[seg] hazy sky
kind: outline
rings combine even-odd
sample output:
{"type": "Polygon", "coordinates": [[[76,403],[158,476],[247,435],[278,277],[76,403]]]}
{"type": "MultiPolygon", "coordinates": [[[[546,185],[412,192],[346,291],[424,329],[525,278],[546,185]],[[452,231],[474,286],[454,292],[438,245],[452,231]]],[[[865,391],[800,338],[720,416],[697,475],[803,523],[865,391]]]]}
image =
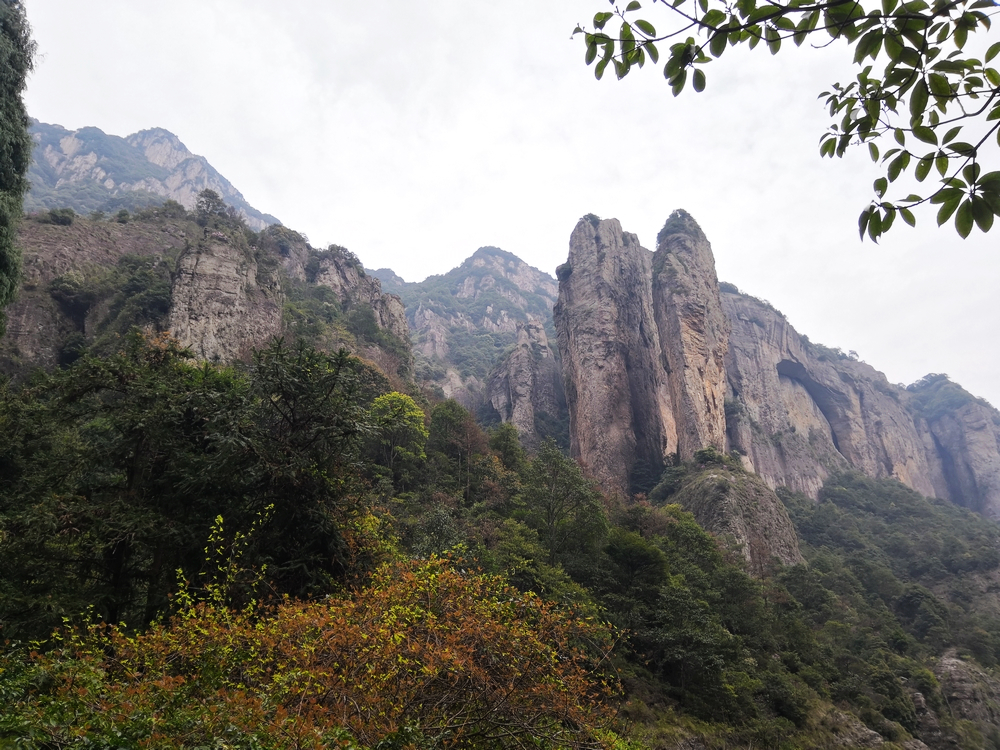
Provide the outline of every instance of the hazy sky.
{"type": "MultiPolygon", "coordinates": [[[[818,140],[828,123],[817,94],[851,75],[847,48],[784,50],[777,56],[733,50],[707,68],[708,89],[674,99],[658,69],[597,82],[583,62],[584,46],[570,31],[608,5],[602,0],[365,0],[206,0],[159,2],[148,0],[26,0],[40,55],[26,95],[31,116],[72,129],[90,125],[119,136],[163,126],[208,160],[257,207],[307,235],[315,247],[336,243],[352,249],[368,267],[390,267],[410,282],[447,271],[483,245],[496,245],[551,273],[566,259],[569,234],[582,214],[616,217],[648,247],[672,209],[686,208],[712,241],[720,278],[772,303],[814,341],[855,351],[895,382],[908,383],[929,372],[946,372],[968,389],[1000,406],[1000,317],[996,313],[1000,276],[1000,229],[964,241],[920,214],[916,231],[900,225],[879,245],[858,240],[855,218],[870,198],[875,171],[865,154],[834,161],[818,158],[818,140]]],[[[655,22],[663,9],[652,8],[647,18],[655,22]]]]}

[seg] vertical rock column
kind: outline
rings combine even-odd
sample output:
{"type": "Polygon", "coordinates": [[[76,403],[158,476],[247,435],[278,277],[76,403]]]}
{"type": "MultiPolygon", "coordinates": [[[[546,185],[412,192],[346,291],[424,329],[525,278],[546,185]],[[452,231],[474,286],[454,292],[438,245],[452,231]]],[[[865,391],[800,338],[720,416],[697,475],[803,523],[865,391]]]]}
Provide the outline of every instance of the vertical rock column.
{"type": "Polygon", "coordinates": [[[651,285],[651,252],[641,247],[635,234],[623,233],[619,221],[584,217],[571,234],[568,262],[559,268],[559,299],[554,312],[570,419],[571,453],[608,492],[629,493],[631,472],[638,466],[655,475],[662,466],[663,455],[674,450],[675,431],[668,390],[662,376],[659,340],[653,313],[651,285]]]}
{"type": "Polygon", "coordinates": [[[710,445],[725,450],[726,430],[725,413],[726,373],[724,361],[729,346],[730,324],[722,306],[711,246],[697,223],[683,210],[673,212],[658,236],[658,247],[653,257],[652,295],[656,321],[676,421],[677,449],[684,460],[690,459],[697,450],[710,445]]]}

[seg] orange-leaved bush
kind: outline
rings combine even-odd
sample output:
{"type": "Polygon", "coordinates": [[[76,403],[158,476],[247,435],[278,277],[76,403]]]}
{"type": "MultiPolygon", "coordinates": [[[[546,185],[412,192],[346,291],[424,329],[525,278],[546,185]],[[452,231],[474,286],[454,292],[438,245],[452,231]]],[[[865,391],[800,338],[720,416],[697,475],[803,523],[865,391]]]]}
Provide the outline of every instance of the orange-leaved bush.
{"type": "Polygon", "coordinates": [[[606,662],[615,637],[607,626],[511,588],[500,578],[460,570],[450,561],[435,559],[382,566],[365,589],[345,597],[309,602],[286,600],[273,608],[234,610],[212,601],[191,604],[144,634],[129,635],[112,626],[67,637],[49,654],[33,654],[15,670],[10,657],[0,671],[0,690],[11,702],[0,721],[0,738],[13,732],[36,739],[27,747],[55,746],[84,739],[141,747],[194,746],[222,740],[237,746],[304,748],[376,744],[389,738],[397,746],[504,747],[545,744],[557,747],[594,747],[608,743],[614,712],[609,702],[620,689],[606,662]]]}

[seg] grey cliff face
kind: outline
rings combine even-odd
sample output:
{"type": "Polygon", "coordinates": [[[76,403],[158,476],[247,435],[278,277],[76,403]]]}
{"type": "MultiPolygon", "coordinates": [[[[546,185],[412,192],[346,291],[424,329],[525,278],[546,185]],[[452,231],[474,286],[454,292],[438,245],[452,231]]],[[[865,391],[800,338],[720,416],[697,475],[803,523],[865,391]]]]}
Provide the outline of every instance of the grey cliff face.
{"type": "Polygon", "coordinates": [[[675,212],[663,230],[656,254],[642,248],[634,234],[623,233],[617,220],[581,220],[571,236],[569,260],[560,273],[559,301],[554,312],[565,376],[569,410],[572,452],[609,491],[628,494],[633,471],[657,475],[670,456],[690,460],[696,450],[708,446],[725,448],[725,356],[728,346],[729,323],[722,309],[710,246],[695,222],[685,212],[675,212]]]}
{"type": "Polygon", "coordinates": [[[931,497],[940,485],[940,467],[933,454],[928,455],[917,423],[905,406],[906,394],[869,365],[839,357],[807,343],[781,315],[760,301],[738,294],[725,293],[722,300],[732,324],[731,349],[726,361],[729,385],[730,411],[729,427],[730,447],[740,452],[747,467],[761,475],[772,486],[784,485],[813,497],[831,471],[851,467],[874,477],[892,477],[931,497]]]}
{"type": "Polygon", "coordinates": [[[169,325],[171,333],[185,346],[190,347],[200,360],[229,361],[246,358],[252,348],[263,346],[282,331],[282,295],[277,279],[259,276],[257,264],[246,250],[240,247],[222,232],[208,230],[204,241],[181,256],[173,286],[169,325]]]}
{"type": "Polygon", "coordinates": [[[939,457],[942,475],[936,478],[936,494],[995,519],[1000,519],[1000,417],[995,410],[977,402],[962,404],[955,410],[927,420],[924,436],[928,453],[939,457]]]}
{"type": "Polygon", "coordinates": [[[617,219],[598,221],[582,218],[571,235],[568,263],[559,268],[559,299],[554,311],[570,420],[571,454],[607,491],[628,495],[632,470],[641,463],[657,474],[665,455],[676,450],[675,421],[659,335],[653,311],[652,278],[652,254],[640,245],[635,234],[624,233],[617,219]]]}
{"type": "Polygon", "coordinates": [[[511,422],[517,429],[522,442],[530,451],[538,448],[544,430],[541,421],[546,417],[556,418],[564,406],[564,397],[559,366],[542,326],[535,321],[517,326],[517,345],[492,374],[487,386],[491,405],[504,422],[511,422]]]}
{"type": "Polygon", "coordinates": [[[335,290],[341,313],[370,309],[374,325],[399,340],[384,347],[380,339],[323,334],[312,343],[322,348],[348,347],[357,350],[392,375],[412,366],[405,312],[397,296],[381,294],[378,280],[360,273],[347,258],[326,253],[326,262],[314,263],[324,255],[310,248],[302,236],[283,227],[272,227],[256,237],[251,248],[244,231],[225,227],[203,228],[183,218],[154,218],[123,223],[78,218],[70,225],[58,225],[29,220],[22,223],[20,237],[24,249],[24,275],[18,299],[8,308],[8,331],[0,343],[0,372],[19,377],[37,367],[49,368],[72,361],[76,347],[97,345],[102,350],[115,346],[114,339],[137,324],[148,333],[170,332],[201,360],[224,361],[247,358],[253,348],[265,346],[273,336],[296,335],[293,318],[285,319],[283,284],[296,293],[308,295],[307,265],[335,290]],[[144,268],[126,293],[122,288],[137,263],[144,268]],[[142,295],[139,308],[130,295],[142,295]]]}
{"type": "Polygon", "coordinates": [[[321,257],[315,283],[332,289],[343,304],[369,306],[372,310],[378,327],[391,333],[402,341],[409,341],[409,327],[407,323],[404,307],[399,297],[395,295],[383,294],[380,282],[377,278],[366,274],[360,265],[350,262],[342,255],[329,252],[321,257]]]}
{"type": "Polygon", "coordinates": [[[7,309],[8,323],[6,334],[0,343],[0,361],[15,361],[23,368],[56,366],[61,342],[71,333],[93,334],[101,309],[96,305],[79,318],[69,317],[50,295],[50,284],[58,277],[74,275],[81,280],[92,271],[114,266],[125,255],[159,258],[169,256],[186,243],[183,233],[174,227],[161,228],[132,224],[103,223],[94,228],[79,222],[67,227],[24,221],[20,226],[19,241],[24,250],[22,283],[18,296],[7,309]]]}
{"type": "Polygon", "coordinates": [[[871,366],[806,340],[770,305],[718,284],[710,245],[692,218],[680,210],[668,219],[652,255],[614,220],[583,219],[572,232],[568,263],[560,268],[559,300],[554,311],[569,411],[571,452],[608,491],[627,494],[636,475],[656,475],[673,456],[689,461],[696,450],[710,446],[739,454],[745,468],[758,474],[770,488],[785,486],[814,498],[831,472],[851,467],[875,478],[891,477],[925,495],[946,499],[1000,519],[1000,413],[951,384],[950,399],[895,386],[871,366]]]}
{"type": "MultiPolygon", "coordinates": [[[[487,354],[512,349],[511,356],[516,358],[522,327],[546,324],[558,290],[554,278],[498,248],[485,247],[478,250],[460,266],[441,276],[430,277],[423,282],[408,284],[386,269],[374,272],[383,277],[387,286],[398,292],[406,303],[414,350],[425,362],[426,379],[447,398],[453,398],[475,413],[491,408],[493,397],[490,383],[500,372],[513,369],[526,374],[521,365],[494,360],[487,354]]],[[[524,385],[530,391],[534,386],[524,385]]]]}
{"type": "Polygon", "coordinates": [[[657,251],[654,256],[653,307],[667,369],[671,395],[677,420],[677,451],[682,458],[689,459],[695,451],[708,446],[725,449],[725,410],[726,374],[724,361],[729,345],[730,323],[721,305],[719,288],[711,246],[699,226],[685,211],[675,211],[660,232],[657,251]]]}

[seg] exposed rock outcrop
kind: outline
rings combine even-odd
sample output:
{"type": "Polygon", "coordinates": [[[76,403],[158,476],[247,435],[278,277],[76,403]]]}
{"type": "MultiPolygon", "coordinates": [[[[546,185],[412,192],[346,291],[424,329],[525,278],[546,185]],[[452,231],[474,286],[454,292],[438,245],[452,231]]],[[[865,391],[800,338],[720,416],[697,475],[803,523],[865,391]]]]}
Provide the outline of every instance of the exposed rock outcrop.
{"type": "Polygon", "coordinates": [[[947,411],[929,416],[926,420],[926,428],[922,433],[928,454],[937,456],[940,461],[942,476],[937,478],[936,494],[995,519],[1000,519],[1000,414],[990,406],[971,399],[947,411]]]}
{"type": "Polygon", "coordinates": [[[773,559],[787,566],[805,562],[798,546],[795,530],[780,499],[759,477],[720,464],[707,467],[686,480],[678,492],[669,501],[679,503],[693,514],[701,526],[711,533],[733,544],[746,561],[748,570],[755,575],[762,576],[771,569],[773,559]]]}
{"type": "Polygon", "coordinates": [[[20,229],[24,249],[24,278],[18,299],[8,309],[8,330],[0,345],[0,372],[18,377],[36,368],[71,362],[85,346],[102,353],[116,347],[115,339],[136,325],[151,333],[170,331],[200,359],[224,361],[247,357],[252,348],[264,346],[274,335],[304,336],[314,345],[332,350],[344,345],[377,363],[386,373],[407,376],[413,371],[405,313],[398,297],[381,293],[378,280],[363,273],[353,255],[339,249],[317,252],[297,233],[276,225],[254,238],[252,247],[243,228],[224,224],[204,228],[171,211],[155,213],[124,223],[76,218],[69,226],[27,220],[20,229]],[[316,276],[328,290],[317,292],[316,276]],[[285,302],[293,308],[286,316],[285,302]]]}
{"type": "Polygon", "coordinates": [[[623,232],[617,220],[581,219],[571,236],[569,260],[560,270],[560,297],[554,312],[569,406],[572,453],[608,491],[626,494],[634,487],[634,475],[656,476],[670,454],[689,461],[696,450],[708,446],[725,449],[725,356],[728,345],[729,324],[722,310],[710,246],[694,220],[681,210],[672,215],[661,233],[656,254],[641,247],[635,235],[623,232]]]}
{"type": "Polygon", "coordinates": [[[82,309],[79,316],[69,316],[51,295],[50,286],[57,278],[72,274],[83,281],[90,275],[99,275],[113,268],[124,255],[163,258],[175,256],[187,243],[182,229],[174,225],[161,226],[145,224],[94,223],[79,221],[69,227],[25,221],[20,226],[19,241],[24,253],[22,282],[17,298],[6,310],[8,321],[6,334],[0,342],[0,369],[9,373],[38,367],[51,368],[57,364],[60,347],[70,333],[88,334],[87,327],[95,323],[90,307],[82,309]]]}
{"type": "Polygon", "coordinates": [[[259,274],[258,266],[247,249],[222,232],[209,230],[204,241],[184,253],[179,260],[172,293],[169,327],[174,336],[200,359],[218,361],[245,359],[253,348],[263,346],[282,330],[282,294],[277,279],[259,274]]]}
{"type": "Polygon", "coordinates": [[[551,432],[551,423],[558,420],[565,403],[559,366],[542,325],[534,321],[518,325],[516,346],[491,375],[488,385],[490,403],[503,422],[510,422],[515,426],[525,447],[532,451],[538,447],[542,438],[551,432]]]}
{"type": "Polygon", "coordinates": [[[926,451],[920,425],[906,407],[907,394],[871,367],[805,341],[781,314],[762,301],[736,293],[723,293],[723,305],[733,326],[726,364],[729,386],[729,446],[742,454],[747,467],[761,475],[772,487],[782,485],[814,497],[831,471],[850,466],[874,477],[892,477],[926,495],[933,496],[941,477],[940,463],[926,451]]]}
{"type": "Polygon", "coordinates": [[[939,681],[942,695],[953,718],[971,722],[981,732],[986,736],[1000,725],[1000,681],[984,672],[973,663],[959,658],[953,650],[945,653],[934,668],[935,675],[939,681]]]}
{"type": "Polygon", "coordinates": [[[398,296],[390,294],[383,294],[379,279],[366,274],[362,266],[355,259],[336,249],[332,248],[320,255],[318,271],[316,273],[314,283],[332,289],[345,307],[360,306],[372,309],[377,326],[404,341],[409,341],[409,329],[403,304],[398,296]]]}
{"type": "Polygon", "coordinates": [[[175,135],[159,127],[141,131],[124,138],[108,135],[94,126],[71,131],[60,126],[36,122],[30,127],[35,146],[30,174],[32,189],[26,198],[26,210],[69,206],[84,214],[96,208],[110,210],[112,206],[133,203],[148,205],[150,197],[175,200],[189,210],[195,207],[198,194],[205,189],[213,190],[238,211],[251,228],[259,230],[276,223],[277,219],[252,207],[240,192],[203,157],[191,153],[175,135]]]}
{"type": "Polygon", "coordinates": [[[572,455],[607,491],[628,495],[633,469],[646,465],[656,475],[665,455],[676,450],[676,430],[664,356],[653,310],[652,277],[652,254],[640,245],[636,235],[623,232],[619,221],[584,217],[571,234],[568,262],[559,268],[559,300],[553,311],[566,388],[572,455]]]}
{"type": "Polygon", "coordinates": [[[652,281],[653,307],[662,350],[665,360],[676,422],[677,452],[684,458],[690,458],[696,450],[709,446],[724,450],[726,437],[725,411],[726,375],[724,360],[729,344],[730,323],[722,307],[711,246],[697,223],[685,211],[674,211],[659,234],[657,250],[653,257],[654,275],[652,281]]]}
{"type": "Polygon", "coordinates": [[[1000,413],[938,375],[905,389],[889,383],[884,375],[854,357],[808,342],[770,305],[717,282],[711,248],[699,227],[685,212],[676,211],[659,234],[657,252],[650,254],[615,221],[586,217],[572,232],[568,263],[560,268],[560,297],[554,313],[565,378],[573,454],[608,491],[624,494],[637,488],[636,476],[654,476],[670,456],[690,460],[696,450],[709,446],[739,453],[745,468],[760,475],[770,488],[785,486],[815,498],[829,473],[850,467],[876,478],[892,477],[927,496],[944,498],[1000,519],[1000,413]]]}
{"type": "MultiPolygon", "coordinates": [[[[438,387],[445,397],[455,399],[475,413],[486,413],[493,410],[488,382],[495,368],[504,366],[500,361],[509,351],[516,356],[520,326],[535,324],[542,326],[549,320],[557,292],[556,282],[551,276],[525,263],[514,255],[493,247],[482,247],[453,271],[415,283],[407,283],[389,269],[382,269],[370,272],[382,280],[383,288],[400,296],[406,306],[419,377],[430,385],[438,387]]],[[[546,407],[540,403],[533,408],[544,412],[546,407]]]]}

